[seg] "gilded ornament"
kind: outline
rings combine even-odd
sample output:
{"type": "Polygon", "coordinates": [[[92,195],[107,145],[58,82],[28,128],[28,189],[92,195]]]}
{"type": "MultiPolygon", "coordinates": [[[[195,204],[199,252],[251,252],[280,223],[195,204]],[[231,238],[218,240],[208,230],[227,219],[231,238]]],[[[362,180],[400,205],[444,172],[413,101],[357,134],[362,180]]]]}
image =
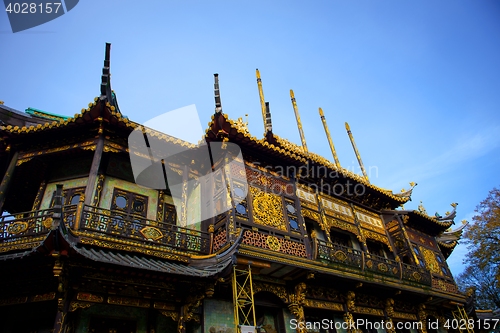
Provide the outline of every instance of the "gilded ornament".
{"type": "Polygon", "coordinates": [[[266,243],[269,248],[274,251],[279,251],[281,246],[278,238],[274,236],[270,235],[269,235],[266,240],[266,243]]]}
{"type": "Polygon", "coordinates": [[[342,251],[339,250],[334,253],[334,257],[338,260],[344,262],[348,259],[347,255],[342,251]]]}
{"type": "Polygon", "coordinates": [[[386,264],[384,263],[379,263],[377,266],[378,270],[382,272],[388,272],[388,268],[386,264]]]}
{"type": "Polygon", "coordinates": [[[69,312],[73,312],[80,308],[85,309],[83,308],[88,308],[93,304],[89,303],[76,301],[72,301],[74,302],[71,302],[69,308],[69,312]]]}
{"type": "Polygon", "coordinates": [[[287,231],[287,227],[283,216],[282,205],[281,197],[275,194],[264,192],[254,187],[250,187],[251,192],[253,197],[253,216],[256,223],[276,228],[280,230],[287,231]]]}
{"type": "Polygon", "coordinates": [[[384,313],[382,309],[380,309],[365,307],[357,306],[355,310],[353,312],[361,314],[365,314],[377,316],[384,316],[384,313]]]}
{"type": "Polygon", "coordinates": [[[260,282],[254,282],[253,285],[253,290],[254,294],[263,291],[269,292],[277,296],[285,303],[289,303],[289,296],[284,286],[260,282]]]}
{"type": "Polygon", "coordinates": [[[77,295],[77,300],[82,301],[94,302],[98,303],[102,303],[104,300],[104,298],[102,296],[96,295],[89,293],[83,292],[79,292],[77,295]]]}
{"type": "Polygon", "coordinates": [[[422,253],[425,260],[426,268],[431,272],[436,274],[443,275],[443,273],[440,269],[440,267],[435,254],[433,251],[423,247],[419,247],[422,253]]]}
{"type": "Polygon", "coordinates": [[[174,311],[161,311],[161,314],[167,317],[170,317],[172,320],[177,321],[179,317],[179,316],[178,312],[174,311]]]}
{"type": "Polygon", "coordinates": [[[27,222],[18,222],[20,221],[10,224],[7,228],[7,232],[10,234],[18,234],[24,232],[28,229],[28,225],[29,226],[27,222]]]}
{"type": "Polygon", "coordinates": [[[51,300],[55,299],[56,292],[51,292],[49,293],[48,293],[40,295],[36,295],[32,298],[32,302],[36,302],[43,301],[51,300]]]}
{"type": "Polygon", "coordinates": [[[147,226],[140,230],[140,232],[146,239],[155,241],[163,237],[164,236],[162,232],[158,228],[150,226],[147,226]]]}
{"type": "Polygon", "coordinates": [[[52,226],[53,218],[51,217],[47,217],[43,222],[43,226],[48,229],[50,229],[52,226]]]}
{"type": "Polygon", "coordinates": [[[138,299],[134,299],[123,297],[113,296],[109,296],[108,299],[107,303],[110,304],[120,305],[129,306],[140,307],[145,308],[149,308],[150,304],[150,302],[146,300],[138,299]]]}

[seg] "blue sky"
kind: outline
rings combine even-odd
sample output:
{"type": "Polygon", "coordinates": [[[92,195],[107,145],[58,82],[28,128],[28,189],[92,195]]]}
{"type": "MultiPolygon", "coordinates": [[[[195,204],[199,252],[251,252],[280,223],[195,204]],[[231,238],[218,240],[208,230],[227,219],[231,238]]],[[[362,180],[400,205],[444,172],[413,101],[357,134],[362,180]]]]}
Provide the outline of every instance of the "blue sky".
{"type": "MultiPolygon", "coordinates": [[[[213,73],[219,73],[223,111],[235,119],[248,113],[250,133],[262,137],[263,129],[255,72],[256,67],[261,71],[265,97],[270,102],[274,133],[300,144],[288,89],[294,89],[309,150],[332,159],[318,113],[318,106],[323,108],[342,166],[359,171],[343,122],[349,122],[365,166],[372,168],[371,183],[397,192],[411,181],[417,182],[412,201],[404,208],[416,208],[421,199],[430,214],[451,210],[450,203],[458,202],[457,225],[461,219],[471,220],[476,206],[493,187],[500,185],[498,166],[500,159],[500,4],[497,0],[467,1],[336,1],[151,1],[143,2],[86,0],[58,19],[29,30],[12,34],[5,11],[0,14],[0,98],[8,106],[21,110],[31,107],[69,116],[77,113],[98,95],[105,42],[112,42],[111,59],[112,86],[117,95],[122,112],[134,121],[143,122],[162,113],[195,103],[204,127],[214,110],[213,89],[213,73]]],[[[454,274],[461,272],[461,261],[466,248],[459,246],[448,261],[454,274]]]]}

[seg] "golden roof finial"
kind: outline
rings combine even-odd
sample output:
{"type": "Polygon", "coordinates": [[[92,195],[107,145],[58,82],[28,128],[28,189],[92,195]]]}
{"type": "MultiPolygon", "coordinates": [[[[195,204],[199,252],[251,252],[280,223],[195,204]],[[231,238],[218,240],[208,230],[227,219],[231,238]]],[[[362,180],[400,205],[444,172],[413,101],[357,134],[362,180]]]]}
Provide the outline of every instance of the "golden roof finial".
{"type": "Polygon", "coordinates": [[[369,181],[368,176],[365,169],[361,159],[361,157],[357,148],[352,134],[348,123],[346,122],[345,121],[345,126],[349,137],[356,156],[362,172],[366,180],[369,181]]]}
{"type": "Polygon", "coordinates": [[[340,163],[337,156],[334,145],[332,141],[328,127],[326,121],[322,108],[320,106],[319,111],[320,117],[322,121],[327,138],[328,141],[331,149],[334,160],[337,167],[339,169],[341,168],[340,163]]]}
{"type": "Polygon", "coordinates": [[[421,200],[420,203],[418,206],[418,211],[423,214],[425,215],[429,215],[428,214],[424,206],[423,207],[423,203],[421,200]]]}
{"type": "Polygon", "coordinates": [[[256,70],[256,74],[258,87],[260,100],[262,113],[264,129],[265,131],[264,135],[265,135],[267,130],[266,125],[266,107],[264,95],[262,85],[262,83],[259,70],[257,68],[256,70]]]}
{"type": "Polygon", "coordinates": [[[290,89],[290,94],[292,105],[293,106],[296,119],[299,132],[303,148],[307,153],[308,151],[304,134],[298,109],[294,95],[294,93],[292,89],[290,89]]]}

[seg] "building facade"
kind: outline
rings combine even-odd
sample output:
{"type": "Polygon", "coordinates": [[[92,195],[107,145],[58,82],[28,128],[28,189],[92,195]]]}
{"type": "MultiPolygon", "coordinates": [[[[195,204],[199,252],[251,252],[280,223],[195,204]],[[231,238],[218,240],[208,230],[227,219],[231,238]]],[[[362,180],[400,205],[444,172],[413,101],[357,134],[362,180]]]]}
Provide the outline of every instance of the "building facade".
{"type": "Polygon", "coordinates": [[[456,309],[465,303],[465,296],[459,292],[446,262],[461,233],[446,232],[454,222],[456,203],[445,216],[429,216],[422,207],[417,210],[406,210],[401,206],[409,200],[414,185],[407,191],[394,193],[371,184],[367,178],[353,173],[273,133],[269,108],[262,108],[266,134],[260,139],[251,135],[242,119],[235,121],[222,112],[217,75],[215,79],[216,110],[206,131],[204,143],[195,145],[142,126],[122,115],[109,81],[109,48],[108,44],[101,83],[101,95],[74,117],[62,117],[34,109],[23,115],[17,112],[14,118],[8,118],[9,108],[3,107],[0,129],[1,182],[0,189],[0,279],[3,289],[0,299],[2,332],[97,332],[101,333],[206,332],[287,332],[428,332],[447,331],[446,323],[456,309]],[[153,164],[138,175],[132,164],[133,160],[153,164]],[[155,157],[159,146],[162,151],[175,151],[175,157],[167,160],[155,157]],[[134,131],[144,134],[147,148],[140,147],[139,139],[130,140],[134,131]],[[151,175],[159,170],[170,176],[163,183],[151,175]]]}

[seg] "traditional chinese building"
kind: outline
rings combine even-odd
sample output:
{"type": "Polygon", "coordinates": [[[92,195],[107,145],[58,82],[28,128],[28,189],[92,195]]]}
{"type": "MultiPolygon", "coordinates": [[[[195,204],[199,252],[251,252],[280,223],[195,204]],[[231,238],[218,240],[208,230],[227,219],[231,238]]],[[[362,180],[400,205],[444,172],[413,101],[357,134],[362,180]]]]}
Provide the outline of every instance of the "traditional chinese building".
{"type": "MultiPolygon", "coordinates": [[[[274,333],[307,332],[434,332],[445,330],[445,322],[467,300],[458,290],[446,262],[461,233],[446,232],[454,222],[456,204],[443,216],[429,216],[421,206],[418,210],[405,210],[402,205],[409,201],[413,188],[397,193],[372,185],[365,173],[362,177],[341,167],[330,139],[324,113],[320,112],[334,157],[334,163],[307,150],[293,91],[291,96],[302,140],[301,147],[273,134],[270,108],[265,102],[259,73],[258,80],[265,131],[264,138],[252,137],[242,119],[235,121],[222,111],[217,74],[214,79],[216,108],[202,143],[193,144],[139,125],[122,114],[109,80],[109,47],[108,43],[101,83],[101,95],[72,117],[64,117],[33,109],[23,113],[0,104],[0,168],[2,180],[0,187],[0,281],[2,286],[0,320],[1,332],[104,332],[108,333],[199,332],[252,332],[255,325],[258,332],[274,333]],[[131,162],[136,160],[152,163],[171,176],[164,184],[142,186],[149,180],[138,177],[131,162]],[[155,147],[177,152],[175,160],[155,159],[155,147]],[[147,148],[137,150],[130,134],[137,130],[144,135],[147,148]],[[385,326],[348,326],[361,320],[385,326]]],[[[362,166],[351,132],[347,126],[356,153],[362,166]]]]}

